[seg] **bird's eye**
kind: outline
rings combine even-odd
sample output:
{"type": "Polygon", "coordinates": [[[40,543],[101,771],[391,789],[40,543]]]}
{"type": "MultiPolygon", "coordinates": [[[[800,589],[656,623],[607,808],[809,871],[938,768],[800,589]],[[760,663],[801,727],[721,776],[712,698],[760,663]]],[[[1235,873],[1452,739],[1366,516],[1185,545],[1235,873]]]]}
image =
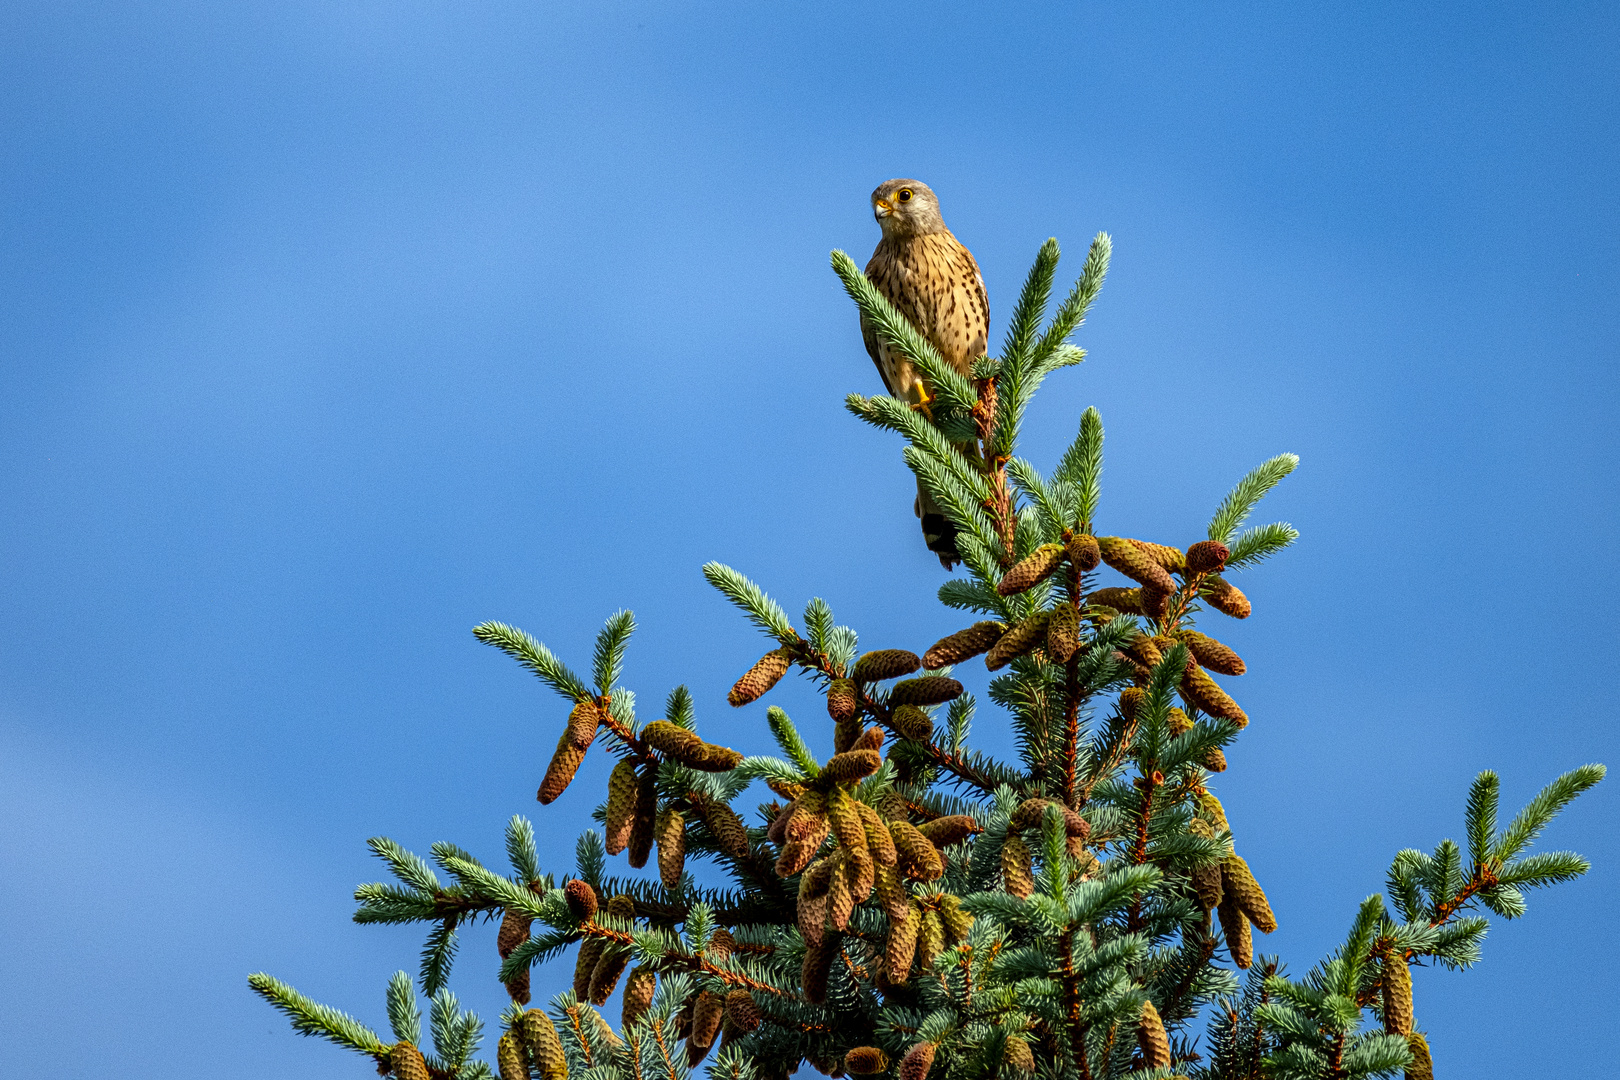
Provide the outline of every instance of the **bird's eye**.
{"type": "Polygon", "coordinates": [[[898,201],[903,202],[907,202],[912,198],[913,194],[912,189],[901,189],[897,195],[898,201]]]}

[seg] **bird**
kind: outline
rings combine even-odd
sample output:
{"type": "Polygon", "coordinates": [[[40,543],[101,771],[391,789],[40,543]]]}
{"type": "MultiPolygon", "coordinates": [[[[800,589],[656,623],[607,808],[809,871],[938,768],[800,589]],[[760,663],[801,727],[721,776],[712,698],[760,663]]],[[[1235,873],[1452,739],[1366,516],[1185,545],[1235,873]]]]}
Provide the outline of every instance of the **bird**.
{"type": "MultiPolygon", "coordinates": [[[[975,360],[986,355],[989,320],[987,292],[974,256],[945,226],[936,194],[925,183],[912,179],[889,179],[871,193],[871,207],[882,234],[864,273],[882,295],[934,346],[946,362],[967,377],[975,360]]],[[[933,396],[921,373],[908,358],[889,349],[864,314],[860,322],[864,343],[889,394],[925,411],[933,396]]],[[[948,571],[960,560],[955,541],[955,528],[919,481],[914,511],[920,519],[926,544],[948,571]]]]}

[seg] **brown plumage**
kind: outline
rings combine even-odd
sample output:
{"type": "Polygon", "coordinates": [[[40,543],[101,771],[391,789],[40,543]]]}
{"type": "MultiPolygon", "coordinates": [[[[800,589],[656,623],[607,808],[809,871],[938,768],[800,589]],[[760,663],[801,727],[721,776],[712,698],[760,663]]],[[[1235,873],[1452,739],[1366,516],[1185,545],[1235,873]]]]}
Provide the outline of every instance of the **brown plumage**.
{"type": "MultiPolygon", "coordinates": [[[[872,207],[883,235],[864,272],[876,287],[959,372],[969,376],[973,362],[987,353],[989,313],[985,285],[974,258],[943,223],[936,195],[926,185],[911,179],[891,179],[872,192],[872,207]]],[[[863,316],[862,327],[864,342],[890,395],[925,409],[933,394],[908,358],[893,353],[863,316]]],[[[914,510],[921,520],[927,545],[948,569],[957,561],[953,526],[920,486],[914,510]]]]}

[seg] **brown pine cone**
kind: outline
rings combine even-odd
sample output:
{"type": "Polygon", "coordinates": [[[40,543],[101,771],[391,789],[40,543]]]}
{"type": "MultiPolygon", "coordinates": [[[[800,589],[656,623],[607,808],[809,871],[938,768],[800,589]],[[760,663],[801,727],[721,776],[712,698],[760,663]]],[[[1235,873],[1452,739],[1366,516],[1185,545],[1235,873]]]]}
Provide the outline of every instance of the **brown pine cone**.
{"type": "Polygon", "coordinates": [[[1380,958],[1382,975],[1381,982],[1385,1031],[1390,1034],[1405,1035],[1412,1033],[1414,1020],[1412,978],[1403,950],[1390,946],[1383,951],[1380,958]]]}
{"type": "Polygon", "coordinates": [[[924,707],[945,703],[959,697],[963,692],[963,685],[955,679],[941,676],[926,676],[902,681],[894,686],[889,699],[891,705],[913,705],[924,707]]]}
{"type": "Polygon", "coordinates": [[[903,738],[925,743],[931,739],[933,726],[930,717],[917,706],[903,705],[895,708],[890,721],[903,738]]]}
{"type": "Polygon", "coordinates": [[[526,1051],[518,1037],[511,1031],[500,1037],[497,1046],[497,1066],[501,1080],[529,1080],[530,1074],[526,1051]]]}
{"type": "Polygon", "coordinates": [[[1000,857],[1004,886],[1007,892],[1022,899],[1026,899],[1032,894],[1034,885],[1033,876],[1032,855],[1027,845],[1018,837],[1009,837],[1003,845],[1000,857]]]}
{"type": "Polygon", "coordinates": [[[538,801],[543,805],[551,804],[569,785],[585,755],[585,751],[573,745],[566,730],[559,741],[537,794],[538,801]]]}
{"type": "Polygon", "coordinates": [[[521,1040],[527,1048],[532,1061],[544,1080],[566,1080],[568,1069],[564,1052],[559,1036],[550,1018],[540,1009],[528,1009],[522,1015],[515,1026],[521,1040]]]}
{"type": "Polygon", "coordinates": [[[739,1032],[745,1034],[758,1028],[762,1018],[758,1007],[749,991],[742,989],[734,989],[726,995],[725,1003],[727,1019],[739,1032]]]}
{"type": "Polygon", "coordinates": [[[1223,569],[1230,553],[1226,545],[1214,540],[1205,540],[1193,544],[1186,550],[1186,569],[1189,574],[1196,575],[1217,572],[1223,569]]]}
{"type": "Polygon", "coordinates": [[[791,649],[784,647],[768,652],[759,660],[735,684],[728,694],[728,702],[734,707],[748,704],[758,699],[775,686],[791,667],[793,653],[791,649]]]}
{"type": "Polygon", "coordinates": [[[415,1046],[407,1041],[401,1041],[392,1048],[389,1057],[390,1068],[397,1080],[432,1080],[423,1056],[415,1046]]]}
{"type": "Polygon", "coordinates": [[[723,964],[729,960],[737,948],[737,944],[731,932],[723,927],[717,929],[710,937],[709,942],[704,951],[705,955],[713,962],[717,964],[723,964]]]}
{"type": "Polygon", "coordinates": [[[891,649],[871,651],[863,655],[856,661],[852,678],[859,683],[879,682],[912,674],[921,667],[921,660],[914,654],[905,650],[891,649]]]}
{"type": "Polygon", "coordinates": [[[1045,642],[1049,623],[1050,612],[1040,611],[1019,623],[1004,634],[986,656],[986,666],[989,671],[997,670],[1045,642]]]}
{"type": "Polygon", "coordinates": [[[959,898],[950,894],[942,894],[938,899],[940,917],[946,943],[950,945],[959,944],[967,939],[975,919],[972,914],[963,910],[960,906],[959,898]]]}
{"type": "Polygon", "coordinates": [[[972,817],[965,815],[948,815],[926,822],[916,828],[940,850],[958,843],[983,830],[972,817]]]}
{"type": "Polygon", "coordinates": [[[605,820],[606,852],[610,855],[616,855],[623,851],[629,839],[634,819],[637,797],[637,780],[634,766],[629,760],[621,760],[614,768],[610,776],[605,820]]]}
{"type": "Polygon", "coordinates": [[[1180,573],[1186,569],[1186,557],[1179,548],[1133,539],[1128,541],[1150,559],[1167,571],[1173,573],[1180,573]]]}
{"type": "Polygon", "coordinates": [[[911,1048],[903,1058],[899,1068],[899,1080],[925,1080],[934,1060],[935,1054],[935,1045],[928,1042],[920,1042],[911,1048]]]}
{"type": "Polygon", "coordinates": [[[727,748],[708,743],[695,734],[667,720],[657,720],[648,724],[641,732],[642,740],[671,759],[701,771],[718,772],[735,768],[742,759],[742,755],[727,748]]]}
{"type": "Polygon", "coordinates": [[[660,877],[663,887],[669,891],[678,888],[684,868],[685,846],[685,820],[681,813],[673,809],[665,809],[659,816],[655,829],[660,877]]]}
{"type": "Polygon", "coordinates": [[[829,685],[827,697],[828,711],[833,720],[840,723],[855,719],[859,710],[859,698],[857,684],[851,679],[836,679],[829,685]]]}
{"type": "Polygon", "coordinates": [[[1025,591],[1049,577],[1060,567],[1065,553],[1062,544],[1045,544],[1008,569],[997,586],[997,593],[1002,596],[1011,596],[1025,591]]]}
{"type": "Polygon", "coordinates": [[[861,816],[856,808],[857,799],[841,789],[834,789],[828,793],[826,800],[826,816],[829,824],[840,845],[846,848],[866,849],[865,827],[861,816]]]}
{"type": "Polygon", "coordinates": [[[739,859],[746,858],[751,850],[746,827],[736,813],[726,804],[697,792],[688,794],[688,801],[722,852],[730,857],[739,859]]]}
{"type": "Polygon", "coordinates": [[[1065,602],[1057,605],[1052,611],[1048,623],[1046,651],[1057,663],[1067,663],[1080,646],[1079,618],[1076,609],[1070,604],[1065,602]]]}
{"type": "Polygon", "coordinates": [[[581,922],[589,922],[595,919],[598,908],[598,899],[594,889],[586,881],[579,879],[571,879],[564,885],[564,896],[571,914],[581,922]]]}
{"type": "Polygon", "coordinates": [[[1189,874],[1200,907],[1207,912],[1213,910],[1220,905],[1224,896],[1220,863],[1194,868],[1189,874]]]}
{"type": "Polygon", "coordinates": [[[635,807],[628,843],[628,860],[631,867],[638,869],[644,867],[654,842],[657,806],[655,782],[656,766],[650,763],[638,774],[635,807]]]}
{"type": "Polygon", "coordinates": [[[1433,1066],[1431,1054],[1424,1035],[1416,1031],[1407,1035],[1408,1046],[1412,1056],[1412,1062],[1405,1069],[1405,1080],[1433,1080],[1433,1066]]]}
{"type": "Polygon", "coordinates": [[[1205,668],[1225,675],[1239,676],[1245,673],[1246,667],[1243,661],[1231,648],[1216,640],[1196,631],[1181,631],[1181,638],[1194,658],[1205,668]]]}
{"type": "Polygon", "coordinates": [[[1097,537],[1101,557],[1109,566],[1142,585],[1151,587],[1167,594],[1175,591],[1175,584],[1167,570],[1130,540],[1118,537],[1097,537]]]}
{"type": "Polygon", "coordinates": [[[856,751],[880,751],[886,738],[882,729],[874,725],[868,727],[849,749],[856,751]]]}
{"type": "Polygon", "coordinates": [[[827,905],[827,920],[835,930],[841,931],[845,929],[856,902],[852,892],[848,858],[843,857],[846,853],[840,852],[840,856],[829,860],[832,866],[826,899],[827,905]]]}
{"type": "Polygon", "coordinates": [[[1003,1056],[1003,1065],[1020,1072],[1032,1072],[1035,1067],[1035,1058],[1028,1042],[1019,1036],[1008,1036],[1005,1042],[1003,1056]]]}
{"type": "Polygon", "coordinates": [[[703,989],[698,995],[694,1008],[691,1033],[688,1038],[689,1048],[699,1051],[691,1064],[695,1064],[712,1045],[723,1017],[725,1002],[721,996],[703,989]]]}
{"type": "Polygon", "coordinates": [[[1248,969],[1253,963],[1252,936],[1248,920],[1238,906],[1233,896],[1225,895],[1216,910],[1224,933],[1229,953],[1234,964],[1241,969],[1248,969]]]}
{"type": "Polygon", "coordinates": [[[1131,589],[1114,587],[1096,589],[1086,596],[1086,604],[1110,608],[1122,614],[1146,615],[1142,603],[1142,590],[1138,588],[1131,589]]]}
{"type": "Polygon", "coordinates": [[[649,968],[639,965],[631,971],[625,983],[621,1028],[628,1031],[650,1006],[656,989],[656,974],[649,968]]]}
{"type": "Polygon", "coordinates": [[[955,664],[987,652],[1006,631],[1006,624],[988,620],[978,622],[969,627],[939,640],[924,654],[922,661],[924,667],[932,671],[955,664]]]}
{"type": "Polygon", "coordinates": [[[865,803],[855,799],[854,806],[861,819],[866,844],[877,864],[884,866],[895,866],[898,858],[892,835],[883,821],[873,808],[865,803]]]}
{"type": "Polygon", "coordinates": [[[836,754],[828,760],[817,779],[829,784],[844,784],[854,782],[876,773],[882,764],[882,758],[877,750],[863,749],[836,754]]]}
{"type": "Polygon", "coordinates": [[[918,932],[917,955],[919,966],[926,971],[932,967],[934,961],[945,947],[945,934],[943,924],[937,911],[929,910],[923,912],[918,932]]]}
{"type": "Polygon", "coordinates": [[[889,1061],[888,1056],[880,1048],[868,1046],[854,1047],[846,1053],[844,1059],[845,1068],[851,1075],[869,1075],[883,1072],[888,1069],[889,1061]]]}
{"type": "Polygon", "coordinates": [[[1089,572],[1098,566],[1101,558],[1099,546],[1095,538],[1089,535],[1076,533],[1070,538],[1066,545],[1066,553],[1071,563],[1081,572],[1089,572]]]}
{"type": "Polygon", "coordinates": [[[581,939],[577,955],[573,986],[576,997],[581,1001],[588,1000],[590,995],[590,981],[607,940],[597,935],[581,939]]]}
{"type": "Polygon", "coordinates": [[[503,910],[503,915],[497,937],[498,954],[503,960],[510,956],[513,950],[529,938],[532,917],[514,909],[508,908],[503,910]]]}
{"type": "Polygon", "coordinates": [[[1193,665],[1181,679],[1180,690],[1189,702],[1210,715],[1237,722],[1241,728],[1249,723],[1247,716],[1231,697],[1225,693],[1201,667],[1193,665]]]}
{"type": "Polygon", "coordinates": [[[913,880],[934,881],[943,874],[943,860],[939,851],[915,826],[903,821],[890,821],[888,827],[896,847],[898,858],[897,865],[905,876],[913,880]]]}
{"type": "Polygon", "coordinates": [[[575,705],[570,714],[567,726],[567,733],[571,744],[582,751],[588,749],[594,739],[600,723],[601,714],[597,702],[590,700],[582,700],[575,705]]]}
{"type": "Polygon", "coordinates": [[[918,914],[909,904],[905,919],[896,919],[891,914],[885,947],[884,970],[889,983],[902,986],[909,981],[909,974],[915,954],[917,941],[918,914]]]}
{"type": "Polygon", "coordinates": [[[1225,614],[1238,619],[1246,619],[1252,612],[1252,606],[1246,596],[1234,586],[1217,575],[1212,575],[1205,581],[1200,594],[1211,606],[1225,614]]]}
{"type": "Polygon", "coordinates": [[[628,947],[616,944],[605,947],[592,973],[588,1002],[598,1007],[604,1004],[612,994],[631,958],[631,954],[628,947]]]}
{"type": "Polygon", "coordinates": [[[833,961],[840,952],[841,935],[829,934],[818,944],[809,945],[806,950],[801,968],[801,981],[805,999],[813,1004],[824,1004],[826,999],[828,979],[833,961]]]}
{"type": "Polygon", "coordinates": [[[1142,1068],[1147,1069],[1167,1068],[1171,1062],[1168,1036],[1159,1014],[1151,1000],[1145,1000],[1142,1005],[1137,1032],[1137,1039],[1142,1058],[1142,1068]]]}
{"type": "Polygon", "coordinates": [[[904,886],[900,882],[897,871],[892,867],[878,863],[874,873],[874,891],[880,907],[891,921],[906,918],[909,911],[910,897],[904,886]]]}
{"type": "Polygon", "coordinates": [[[1169,609],[1169,602],[1172,592],[1144,584],[1139,591],[1141,602],[1142,612],[1147,618],[1162,619],[1167,616],[1169,609]]]}
{"type": "Polygon", "coordinates": [[[1226,894],[1232,898],[1254,926],[1268,935],[1277,929],[1277,922],[1263,891],[1243,858],[1233,853],[1222,863],[1223,887],[1226,894]]]}

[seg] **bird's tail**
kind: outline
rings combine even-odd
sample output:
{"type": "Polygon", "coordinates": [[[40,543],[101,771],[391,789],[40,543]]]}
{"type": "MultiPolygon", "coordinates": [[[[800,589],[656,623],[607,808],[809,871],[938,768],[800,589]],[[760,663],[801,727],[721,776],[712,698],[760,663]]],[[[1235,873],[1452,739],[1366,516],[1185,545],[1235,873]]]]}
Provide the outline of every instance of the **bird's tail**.
{"type": "Polygon", "coordinates": [[[938,556],[943,567],[950,571],[960,560],[955,541],[957,529],[918,480],[918,493],[914,507],[916,515],[920,518],[926,546],[938,556]]]}

